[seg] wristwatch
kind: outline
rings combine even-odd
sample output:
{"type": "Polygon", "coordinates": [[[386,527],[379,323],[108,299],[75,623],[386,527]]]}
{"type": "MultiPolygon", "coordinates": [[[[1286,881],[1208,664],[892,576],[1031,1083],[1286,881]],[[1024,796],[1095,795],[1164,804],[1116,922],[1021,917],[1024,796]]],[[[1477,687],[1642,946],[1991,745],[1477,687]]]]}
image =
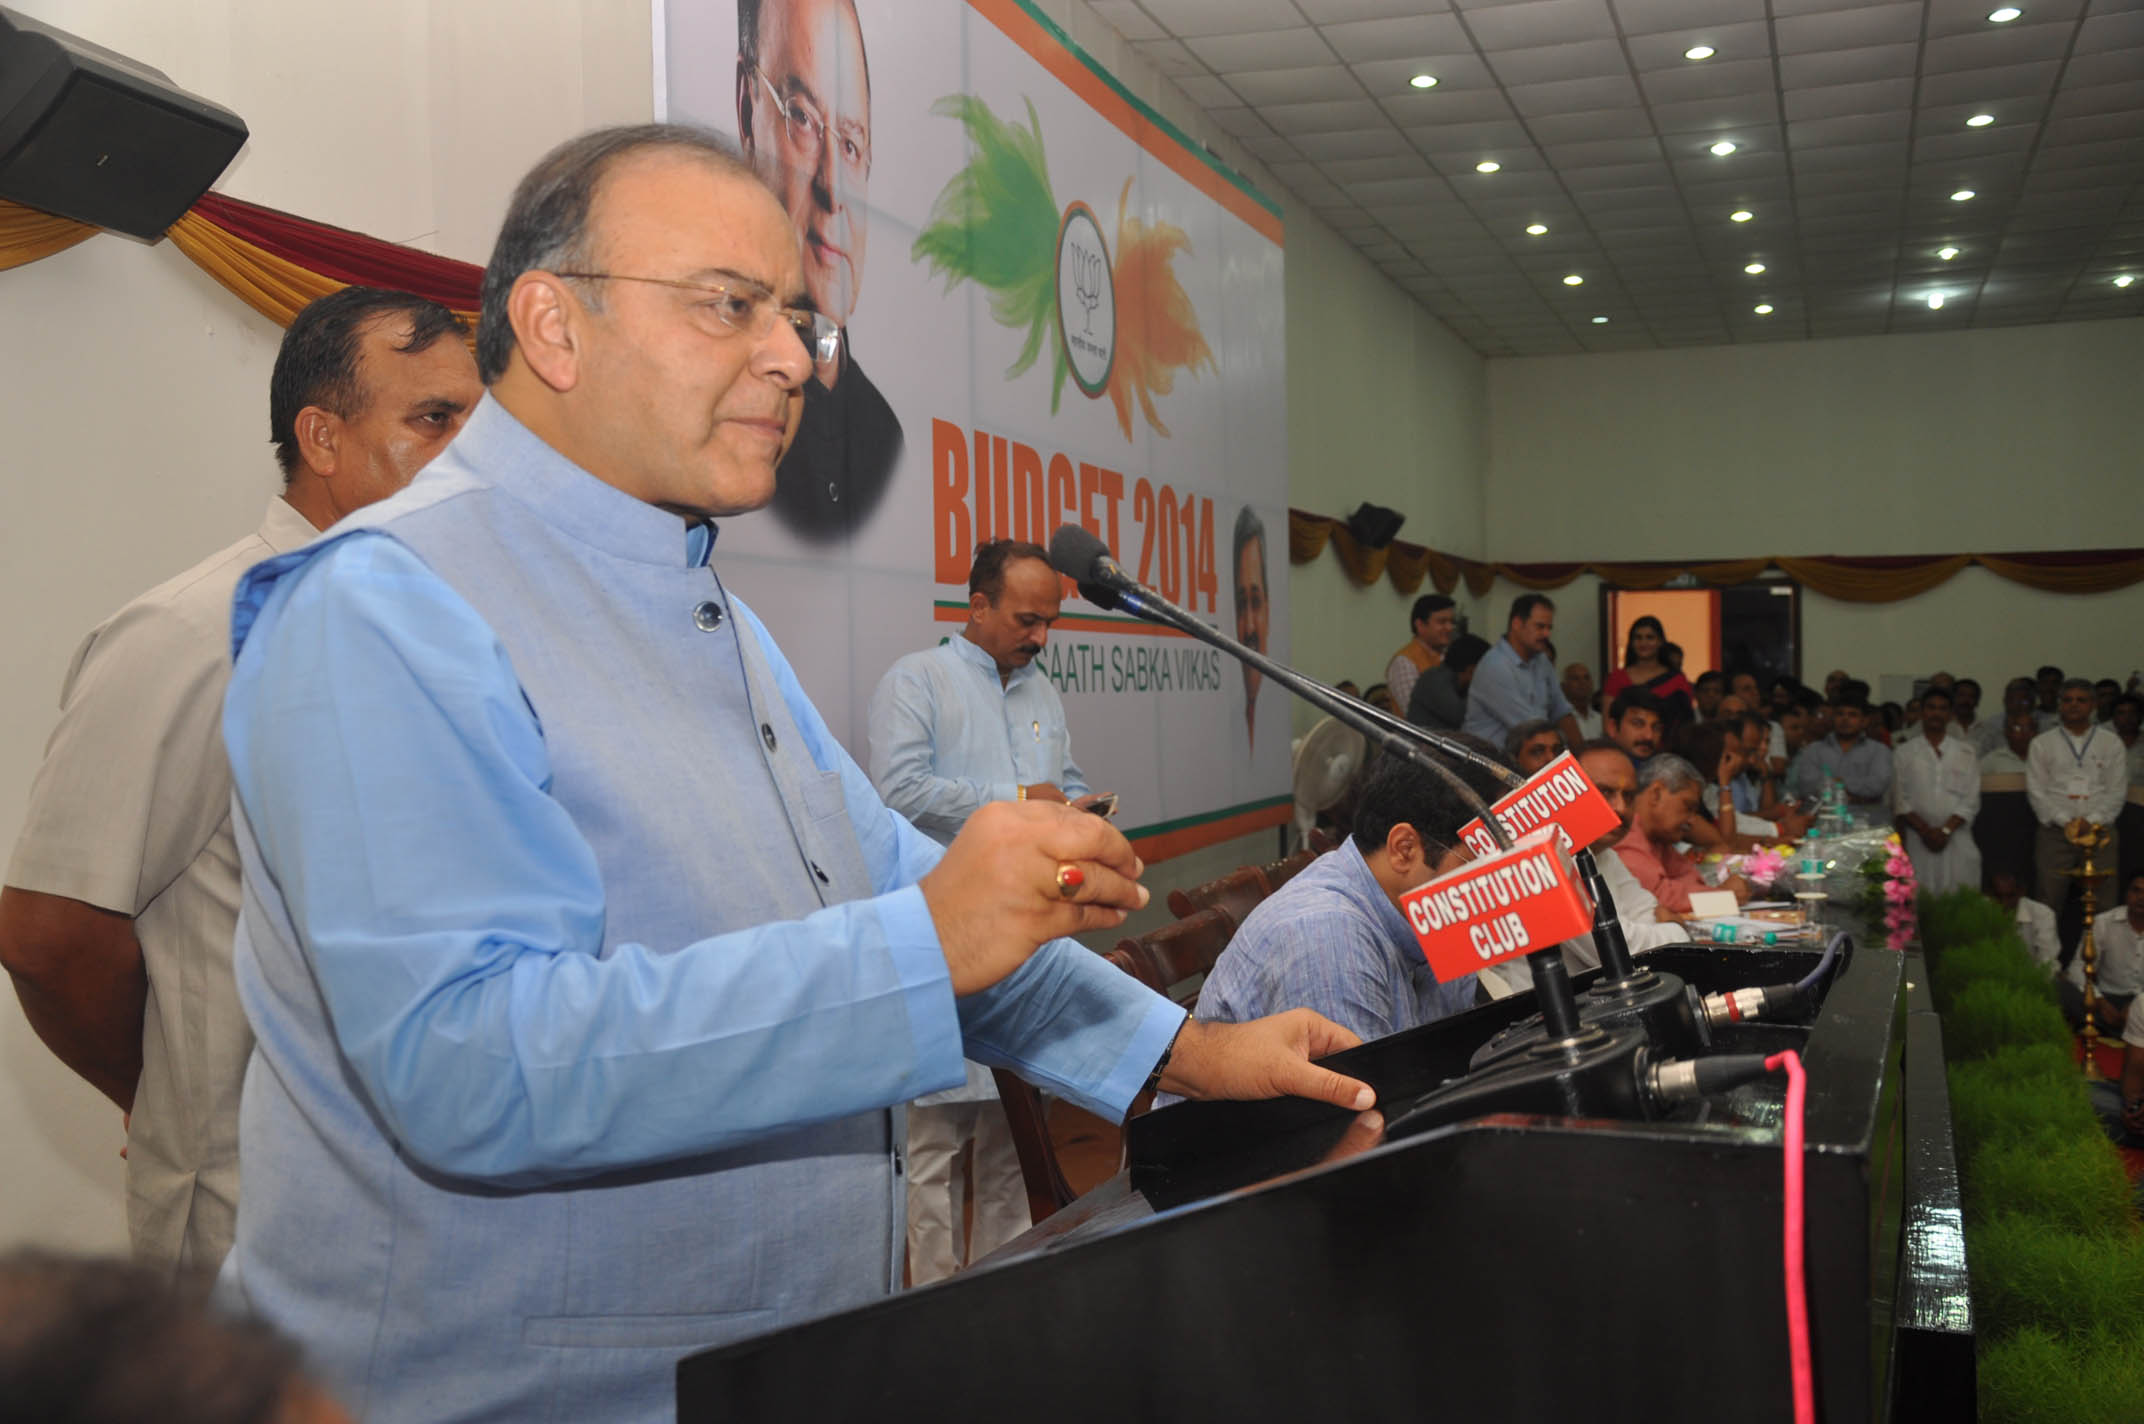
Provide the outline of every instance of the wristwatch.
{"type": "Polygon", "coordinates": [[[1185,1027],[1191,1020],[1191,1016],[1187,1015],[1165,1049],[1141,1089],[1141,1093],[1150,1093],[1158,1090],[1161,1080],[1172,1058],[1175,1046],[1185,1027]]]}

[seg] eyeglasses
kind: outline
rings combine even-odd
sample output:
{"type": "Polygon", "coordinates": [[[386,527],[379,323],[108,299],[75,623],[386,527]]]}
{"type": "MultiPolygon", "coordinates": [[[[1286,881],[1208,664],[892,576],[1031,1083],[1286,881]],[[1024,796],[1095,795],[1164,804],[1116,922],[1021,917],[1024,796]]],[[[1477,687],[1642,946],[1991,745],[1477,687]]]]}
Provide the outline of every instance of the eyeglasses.
{"type": "Polygon", "coordinates": [[[839,360],[842,341],[840,326],[829,316],[810,309],[778,306],[769,290],[751,283],[692,282],[676,279],[593,272],[568,271],[553,274],[562,278],[597,281],[608,280],[639,282],[700,294],[709,299],[695,304],[695,310],[707,312],[724,328],[756,337],[763,334],[777,317],[789,325],[816,366],[829,367],[839,360]]]}
{"type": "Polygon", "coordinates": [[[799,163],[815,172],[824,158],[827,136],[830,126],[835,137],[840,165],[848,181],[859,182],[868,177],[871,164],[870,139],[864,125],[854,120],[842,120],[831,125],[811,101],[801,96],[784,96],[764,70],[755,65],[754,72],[783,121],[784,132],[799,163]]]}

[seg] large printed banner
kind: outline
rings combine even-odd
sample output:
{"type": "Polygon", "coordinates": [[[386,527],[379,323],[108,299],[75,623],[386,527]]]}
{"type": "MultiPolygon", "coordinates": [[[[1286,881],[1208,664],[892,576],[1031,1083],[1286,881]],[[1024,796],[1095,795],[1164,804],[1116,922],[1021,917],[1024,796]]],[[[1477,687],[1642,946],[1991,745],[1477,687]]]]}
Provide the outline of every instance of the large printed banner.
{"type": "MultiPolygon", "coordinates": [[[[1059,523],[1079,522],[1103,538],[1131,572],[1222,629],[1284,661],[1288,654],[1282,231],[1278,210],[1131,97],[1036,10],[1011,0],[657,0],[658,113],[731,134],[781,197],[798,230],[811,297],[846,326],[846,363],[809,386],[802,430],[782,469],[773,510],[725,523],[717,567],[774,630],[806,686],[859,761],[869,762],[866,704],[896,657],[960,632],[967,618],[967,570],[977,542],[1005,536],[1045,543],[1059,523]]],[[[1064,695],[1074,754],[1096,788],[1121,793],[1121,824],[1151,861],[1284,821],[1288,813],[1288,694],[1195,640],[1099,610],[1072,595],[1038,662],[1064,695]]]]}

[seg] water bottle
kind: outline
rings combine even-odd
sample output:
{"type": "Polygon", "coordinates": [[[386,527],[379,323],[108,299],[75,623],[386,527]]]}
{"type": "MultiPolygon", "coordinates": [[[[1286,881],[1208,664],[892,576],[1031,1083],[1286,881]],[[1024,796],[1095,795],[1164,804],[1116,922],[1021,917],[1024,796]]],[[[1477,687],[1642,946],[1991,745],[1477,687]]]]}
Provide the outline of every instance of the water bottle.
{"type": "Polygon", "coordinates": [[[1717,943],[1773,946],[1781,942],[1778,930],[1761,930],[1729,924],[1714,926],[1713,937],[1717,943]]]}

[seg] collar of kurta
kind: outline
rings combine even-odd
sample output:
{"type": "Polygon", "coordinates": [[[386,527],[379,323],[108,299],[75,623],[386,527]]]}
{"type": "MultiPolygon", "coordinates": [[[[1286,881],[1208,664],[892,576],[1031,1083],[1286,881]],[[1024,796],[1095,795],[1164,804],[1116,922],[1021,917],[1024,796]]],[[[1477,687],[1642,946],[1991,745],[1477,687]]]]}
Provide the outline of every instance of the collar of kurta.
{"type": "Polygon", "coordinates": [[[1010,677],[1002,678],[994,657],[966,636],[964,632],[951,637],[946,641],[953,647],[956,656],[986,671],[993,682],[1001,686],[1002,690],[1008,693],[1030,675],[1041,675],[1033,660],[1013,672],[1010,677]]]}
{"type": "Polygon", "coordinates": [[[487,393],[459,432],[455,442],[471,467],[493,472],[497,486],[568,537],[617,557],[651,565],[698,568],[707,564],[715,541],[716,526],[703,520],[688,520],[634,497],[591,474],[546,443],[487,393]]]}

